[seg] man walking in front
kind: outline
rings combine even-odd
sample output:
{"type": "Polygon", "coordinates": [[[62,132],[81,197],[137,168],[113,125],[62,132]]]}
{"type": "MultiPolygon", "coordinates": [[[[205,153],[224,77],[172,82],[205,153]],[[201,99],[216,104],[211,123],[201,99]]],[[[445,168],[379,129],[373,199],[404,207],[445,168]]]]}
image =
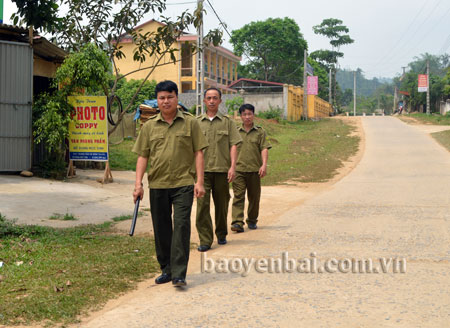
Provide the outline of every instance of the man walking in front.
{"type": "Polygon", "coordinates": [[[243,141],[239,148],[239,154],[236,167],[236,177],[233,183],[233,193],[234,195],[232,209],[232,223],[231,230],[237,232],[244,232],[244,216],[245,194],[247,190],[248,203],[249,202],[246,221],[249,229],[257,229],[257,224],[259,212],[259,207],[261,191],[261,186],[260,179],[264,177],[267,172],[268,150],[272,147],[267,140],[266,132],[260,127],[254,124],[254,115],[255,109],[253,105],[249,104],[243,104],[239,110],[242,121],[242,126],[238,128],[243,141]]]}
{"type": "Polygon", "coordinates": [[[237,156],[237,146],[241,141],[236,125],[228,116],[222,115],[219,111],[219,106],[221,102],[221,91],[215,88],[208,88],[204,94],[204,102],[206,106],[206,114],[202,115],[197,118],[199,120],[200,126],[210,146],[204,151],[205,169],[205,196],[197,201],[197,206],[196,225],[200,241],[200,245],[197,251],[204,252],[210,249],[213,242],[213,238],[214,234],[212,221],[210,213],[210,201],[211,193],[214,202],[215,214],[215,234],[219,245],[226,244],[228,206],[230,198],[229,187],[229,183],[234,180],[237,156]]]}
{"type": "Polygon", "coordinates": [[[178,87],[173,81],[163,81],[156,85],[155,92],[160,113],[150,119],[143,125],[132,151],[138,154],[135,187],[133,194],[134,201],[144,196],[142,180],[149,161],[151,166],[148,172],[148,180],[150,191],[150,203],[157,258],[163,273],[154,280],[158,284],[166,283],[171,281],[175,287],[187,285],[185,280],[190,248],[190,218],[193,200],[193,196],[200,198],[204,195],[203,179],[204,173],[203,149],[207,148],[207,143],[195,117],[178,109],[178,87]],[[197,179],[195,185],[192,169],[195,162],[197,179]],[[173,209],[173,229],[172,226],[172,207],[173,209]]]}

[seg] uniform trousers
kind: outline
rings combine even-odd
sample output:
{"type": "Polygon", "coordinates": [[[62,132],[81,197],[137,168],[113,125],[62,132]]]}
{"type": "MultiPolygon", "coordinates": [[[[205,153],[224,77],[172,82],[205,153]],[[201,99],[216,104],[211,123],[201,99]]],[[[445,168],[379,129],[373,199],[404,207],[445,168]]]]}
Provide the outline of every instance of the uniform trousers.
{"type": "Polygon", "coordinates": [[[189,259],[191,226],[190,219],[193,200],[193,185],[183,187],[164,189],[150,189],[150,203],[154,233],[157,258],[162,272],[170,275],[175,278],[185,278],[189,259]],[[173,208],[173,224],[172,221],[172,206],[173,208]]]}
{"type": "Polygon", "coordinates": [[[245,196],[247,190],[248,203],[247,218],[247,224],[256,224],[258,220],[260,203],[261,189],[260,177],[258,172],[243,172],[237,171],[236,176],[232,184],[234,196],[232,206],[232,225],[235,224],[244,225],[244,218],[245,196]]]}
{"type": "Polygon", "coordinates": [[[203,198],[198,198],[197,201],[196,227],[199,235],[200,245],[211,246],[213,242],[213,226],[210,211],[210,202],[211,194],[214,202],[215,216],[215,234],[218,239],[226,238],[227,232],[227,224],[228,206],[230,198],[229,185],[227,178],[228,174],[220,172],[204,172],[204,182],[205,194],[203,198]]]}

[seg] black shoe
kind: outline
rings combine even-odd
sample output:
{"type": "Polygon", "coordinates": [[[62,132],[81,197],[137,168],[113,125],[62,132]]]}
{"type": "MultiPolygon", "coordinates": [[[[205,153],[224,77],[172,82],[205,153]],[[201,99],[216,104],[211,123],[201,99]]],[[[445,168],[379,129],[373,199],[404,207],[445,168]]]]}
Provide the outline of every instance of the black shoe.
{"type": "Polygon", "coordinates": [[[204,252],[208,251],[211,247],[207,245],[201,245],[198,247],[198,251],[200,252],[204,252]]]}
{"type": "Polygon", "coordinates": [[[158,284],[162,284],[170,282],[172,279],[171,280],[171,275],[166,273],[163,273],[155,279],[155,283],[158,284]]]}
{"type": "Polygon", "coordinates": [[[223,239],[218,239],[218,244],[223,245],[227,244],[227,242],[226,238],[221,238],[223,239]]]}
{"type": "Polygon", "coordinates": [[[173,286],[176,287],[186,286],[186,282],[184,278],[174,278],[172,281],[173,286]]]}
{"type": "Polygon", "coordinates": [[[253,230],[257,229],[257,227],[256,223],[249,223],[248,226],[248,228],[253,230]]]}
{"type": "Polygon", "coordinates": [[[244,228],[240,225],[236,223],[237,224],[233,224],[231,227],[231,230],[239,233],[242,232],[244,232],[244,228]]]}

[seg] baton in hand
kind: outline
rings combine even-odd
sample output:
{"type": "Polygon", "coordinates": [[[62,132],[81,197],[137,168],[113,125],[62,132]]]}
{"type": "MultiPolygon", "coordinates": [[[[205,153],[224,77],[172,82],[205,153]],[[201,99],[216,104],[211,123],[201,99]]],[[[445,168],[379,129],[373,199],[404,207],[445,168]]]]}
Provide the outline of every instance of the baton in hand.
{"type": "Polygon", "coordinates": [[[132,222],[129,234],[131,236],[135,235],[134,234],[134,232],[136,224],[138,213],[140,200],[140,196],[139,196],[136,201],[134,211],[132,222]]]}

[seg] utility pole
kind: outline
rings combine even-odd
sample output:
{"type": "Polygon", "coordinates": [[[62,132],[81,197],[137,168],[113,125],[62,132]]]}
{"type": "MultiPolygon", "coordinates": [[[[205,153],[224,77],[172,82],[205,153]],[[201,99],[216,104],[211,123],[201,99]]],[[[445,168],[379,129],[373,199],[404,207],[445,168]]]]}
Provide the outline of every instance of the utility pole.
{"type": "Polygon", "coordinates": [[[426,111],[427,115],[430,115],[430,79],[429,64],[429,60],[427,60],[427,85],[426,102],[426,111]]]}
{"type": "Polygon", "coordinates": [[[354,91],[353,96],[354,104],[353,108],[354,116],[356,116],[356,71],[354,71],[354,91]]]}
{"type": "Polygon", "coordinates": [[[393,107],[393,111],[392,113],[394,114],[396,110],[397,96],[397,86],[395,86],[394,89],[394,94],[393,107]]]}
{"type": "Polygon", "coordinates": [[[196,110],[197,116],[204,113],[203,101],[204,85],[204,70],[203,39],[203,16],[202,12],[203,6],[203,0],[198,0],[197,3],[201,17],[200,16],[201,22],[198,27],[197,32],[198,36],[197,39],[197,43],[199,50],[197,54],[196,81],[196,95],[197,105],[196,110]]]}
{"type": "Polygon", "coordinates": [[[305,48],[304,53],[304,63],[303,82],[303,115],[302,115],[304,120],[307,120],[307,51],[305,48]]]}
{"type": "Polygon", "coordinates": [[[332,103],[332,70],[330,66],[329,73],[329,94],[328,101],[331,105],[332,103]]]}

